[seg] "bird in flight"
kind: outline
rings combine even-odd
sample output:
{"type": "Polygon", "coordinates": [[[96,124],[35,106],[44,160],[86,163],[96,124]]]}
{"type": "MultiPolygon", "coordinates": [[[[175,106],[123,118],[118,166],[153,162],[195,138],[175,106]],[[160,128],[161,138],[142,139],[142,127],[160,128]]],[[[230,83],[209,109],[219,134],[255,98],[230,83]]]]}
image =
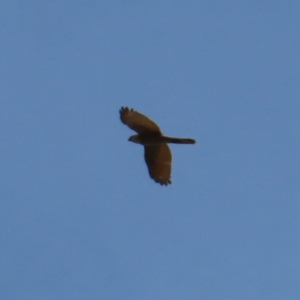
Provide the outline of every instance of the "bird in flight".
{"type": "Polygon", "coordinates": [[[187,138],[179,138],[164,136],[157,124],[144,115],[134,110],[127,107],[121,107],[120,111],[120,118],[123,123],[133,130],[137,132],[137,134],[130,136],[131,137],[127,140],[144,146],[144,156],[148,169],[150,177],[156,182],[162,185],[166,185],[171,184],[171,167],[172,157],[170,149],[167,143],[184,144],[194,144],[197,142],[193,139],[187,138]]]}

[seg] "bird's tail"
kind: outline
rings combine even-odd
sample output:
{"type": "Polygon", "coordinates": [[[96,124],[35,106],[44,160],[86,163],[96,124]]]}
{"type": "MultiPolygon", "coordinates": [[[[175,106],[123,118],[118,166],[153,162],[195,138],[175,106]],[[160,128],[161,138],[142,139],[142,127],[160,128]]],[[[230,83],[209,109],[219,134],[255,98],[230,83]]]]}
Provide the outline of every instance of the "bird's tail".
{"type": "Polygon", "coordinates": [[[187,138],[182,138],[166,137],[165,135],[164,139],[166,143],[184,144],[194,144],[197,142],[193,139],[187,138]]]}

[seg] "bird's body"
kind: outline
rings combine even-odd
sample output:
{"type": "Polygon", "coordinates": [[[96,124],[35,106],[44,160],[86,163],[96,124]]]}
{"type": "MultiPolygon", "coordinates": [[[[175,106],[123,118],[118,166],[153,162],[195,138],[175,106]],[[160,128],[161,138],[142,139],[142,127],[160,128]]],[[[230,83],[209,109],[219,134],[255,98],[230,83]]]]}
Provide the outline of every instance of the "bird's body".
{"type": "Polygon", "coordinates": [[[150,177],[162,185],[167,185],[171,183],[171,167],[172,157],[170,149],[167,143],[184,144],[195,144],[195,140],[188,138],[179,138],[164,136],[156,123],[155,123],[147,117],[133,110],[123,106],[120,110],[120,118],[123,123],[139,134],[131,136],[128,140],[138,144],[144,145],[144,155],[150,177]]]}
{"type": "Polygon", "coordinates": [[[192,139],[184,138],[179,138],[169,137],[161,135],[155,134],[148,134],[146,135],[134,135],[129,138],[129,141],[140,144],[145,145],[143,146],[150,145],[158,145],[164,143],[186,144],[193,144],[196,142],[192,139]]]}

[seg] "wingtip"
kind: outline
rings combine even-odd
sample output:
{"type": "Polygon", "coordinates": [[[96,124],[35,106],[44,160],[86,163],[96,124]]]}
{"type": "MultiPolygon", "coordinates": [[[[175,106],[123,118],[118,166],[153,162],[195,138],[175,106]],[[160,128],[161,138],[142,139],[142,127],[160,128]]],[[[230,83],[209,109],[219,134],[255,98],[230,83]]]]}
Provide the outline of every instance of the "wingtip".
{"type": "Polygon", "coordinates": [[[171,184],[172,183],[171,180],[161,181],[156,180],[154,181],[158,183],[162,186],[167,186],[171,184]]]}
{"type": "Polygon", "coordinates": [[[121,113],[119,114],[132,112],[135,110],[131,108],[130,110],[130,108],[126,106],[122,106],[119,111],[121,113]]]}

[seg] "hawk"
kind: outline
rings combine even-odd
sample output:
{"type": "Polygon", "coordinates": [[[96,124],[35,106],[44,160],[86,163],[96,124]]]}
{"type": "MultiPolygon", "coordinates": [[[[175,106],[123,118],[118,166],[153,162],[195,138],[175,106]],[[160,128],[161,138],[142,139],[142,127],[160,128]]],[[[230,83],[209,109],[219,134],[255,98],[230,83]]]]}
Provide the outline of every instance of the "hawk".
{"type": "Polygon", "coordinates": [[[131,137],[127,140],[144,146],[144,156],[148,169],[150,177],[156,182],[162,185],[166,185],[171,184],[171,167],[172,157],[170,149],[167,143],[184,144],[194,144],[197,142],[193,139],[187,138],[177,138],[165,136],[162,133],[158,125],[154,122],[144,115],[134,110],[127,107],[121,107],[120,111],[120,118],[123,123],[133,130],[137,132],[137,134],[130,136],[131,137]]]}

